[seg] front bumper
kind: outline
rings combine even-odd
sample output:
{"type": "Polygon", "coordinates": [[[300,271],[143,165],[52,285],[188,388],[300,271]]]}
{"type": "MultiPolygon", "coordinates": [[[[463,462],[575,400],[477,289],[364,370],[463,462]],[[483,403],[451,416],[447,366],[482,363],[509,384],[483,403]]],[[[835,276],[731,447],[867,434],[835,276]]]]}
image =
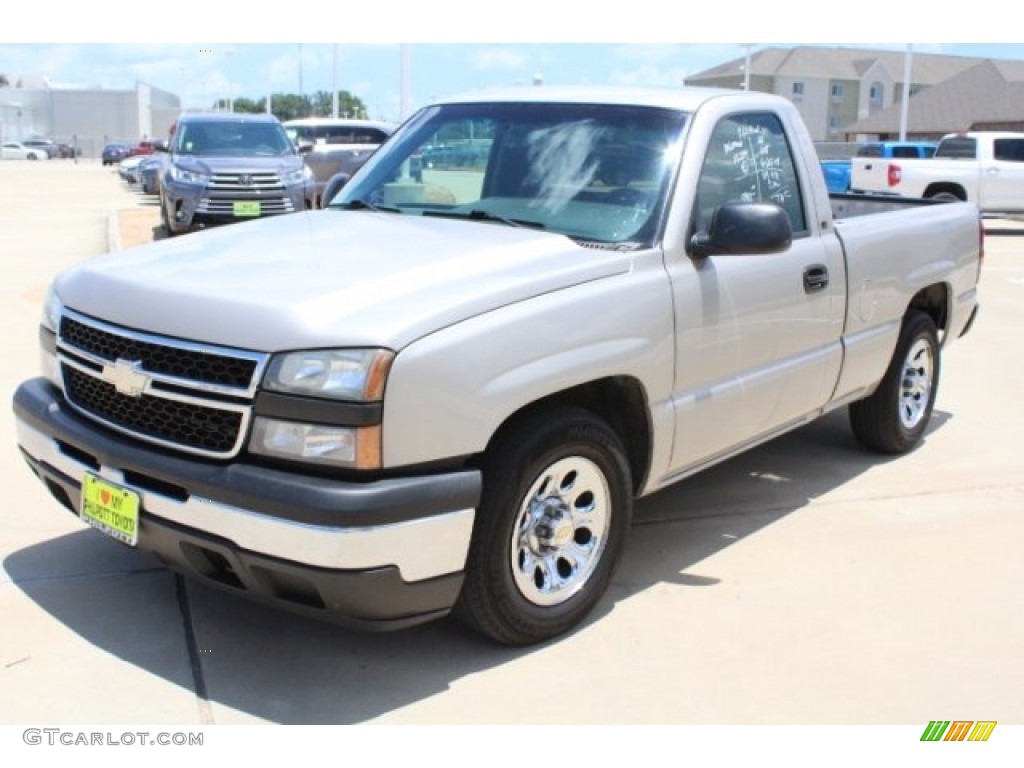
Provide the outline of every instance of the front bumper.
{"type": "Polygon", "coordinates": [[[91,422],[73,410],[49,381],[39,378],[21,384],[14,396],[18,441],[27,463],[62,505],[78,514],[83,474],[91,472],[138,492],[141,497],[138,548],[154,555],[170,568],[260,600],[341,623],[366,628],[391,629],[418,623],[446,614],[457,599],[481,486],[480,474],[472,469],[444,474],[353,483],[238,462],[226,463],[187,457],[138,443],[91,422]]]}
{"type": "Polygon", "coordinates": [[[316,189],[312,181],[298,185],[287,186],[279,190],[236,192],[215,191],[203,186],[168,180],[165,176],[163,187],[163,195],[168,215],[177,227],[186,228],[203,223],[225,223],[310,210],[314,207],[316,189]],[[235,203],[260,203],[260,212],[258,216],[240,216],[235,213],[235,203]]]}

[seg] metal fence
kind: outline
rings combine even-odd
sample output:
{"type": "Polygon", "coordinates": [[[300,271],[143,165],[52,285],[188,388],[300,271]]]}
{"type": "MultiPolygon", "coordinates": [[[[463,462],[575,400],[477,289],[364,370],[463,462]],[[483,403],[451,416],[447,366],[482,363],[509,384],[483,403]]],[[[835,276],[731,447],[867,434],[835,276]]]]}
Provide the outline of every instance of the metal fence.
{"type": "Polygon", "coordinates": [[[819,159],[823,160],[844,159],[852,158],[856,153],[857,149],[862,145],[862,142],[815,142],[815,146],[819,159]]]}

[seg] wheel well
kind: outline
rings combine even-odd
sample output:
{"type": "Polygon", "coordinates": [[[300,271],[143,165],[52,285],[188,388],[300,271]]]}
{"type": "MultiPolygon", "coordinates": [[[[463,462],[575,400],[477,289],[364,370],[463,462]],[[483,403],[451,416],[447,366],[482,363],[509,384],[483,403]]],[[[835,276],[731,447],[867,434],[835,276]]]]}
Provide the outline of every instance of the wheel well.
{"type": "Polygon", "coordinates": [[[645,392],[639,381],[630,377],[620,376],[592,381],[551,395],[529,404],[511,415],[502,423],[489,442],[488,449],[508,429],[524,417],[540,409],[571,405],[587,410],[606,422],[618,436],[624,446],[630,466],[634,492],[642,487],[649,469],[652,444],[650,417],[645,392]]]}
{"type": "Polygon", "coordinates": [[[946,331],[949,312],[948,298],[949,294],[948,287],[944,284],[934,284],[919,291],[912,299],[907,310],[917,310],[922,311],[931,317],[937,328],[941,331],[946,331]]]}
{"type": "Polygon", "coordinates": [[[923,196],[926,198],[931,198],[943,193],[951,194],[964,202],[967,198],[967,194],[963,187],[958,184],[952,183],[944,182],[933,184],[927,187],[923,196]]]}

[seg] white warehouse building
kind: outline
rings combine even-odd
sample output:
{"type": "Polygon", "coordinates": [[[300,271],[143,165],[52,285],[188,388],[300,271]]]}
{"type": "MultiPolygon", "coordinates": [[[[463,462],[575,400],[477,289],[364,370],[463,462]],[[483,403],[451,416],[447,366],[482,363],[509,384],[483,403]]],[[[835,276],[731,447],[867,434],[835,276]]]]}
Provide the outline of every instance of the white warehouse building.
{"type": "Polygon", "coordinates": [[[0,140],[17,141],[38,136],[51,138],[60,143],[73,144],[79,147],[83,157],[98,157],[106,143],[136,143],[143,137],[167,137],[170,126],[181,113],[181,101],[177,95],[139,81],[132,90],[51,88],[44,78],[25,76],[10,79],[10,85],[0,88],[0,140]]]}

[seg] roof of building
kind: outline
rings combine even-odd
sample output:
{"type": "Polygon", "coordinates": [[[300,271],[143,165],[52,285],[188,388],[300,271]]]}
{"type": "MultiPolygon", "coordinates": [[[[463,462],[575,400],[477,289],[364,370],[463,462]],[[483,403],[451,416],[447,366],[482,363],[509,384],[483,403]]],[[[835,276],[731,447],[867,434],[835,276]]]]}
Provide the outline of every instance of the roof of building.
{"type": "MultiPolygon", "coordinates": [[[[858,80],[874,64],[881,64],[894,79],[902,79],[906,52],[902,51],[841,47],[798,46],[791,48],[765,48],[752,53],[750,59],[751,76],[815,78],[845,80],[858,80]]],[[[921,85],[934,85],[987,60],[982,58],[921,53],[914,53],[911,82],[921,85]]],[[[687,83],[696,84],[742,73],[746,62],[745,57],[740,57],[686,78],[687,83]]]]}
{"type": "MultiPolygon", "coordinates": [[[[934,134],[967,129],[977,123],[1024,122],[1024,61],[992,59],[913,52],[910,82],[921,89],[911,97],[907,128],[911,134],[934,134]]],[[[799,46],[792,48],[766,48],[752,53],[750,59],[750,75],[775,78],[861,81],[873,66],[881,66],[894,81],[901,83],[907,59],[907,51],[838,47],[799,46]]],[[[899,129],[902,105],[896,104],[844,127],[846,133],[892,133],[899,129]]],[[[709,84],[743,74],[746,58],[741,57],[688,77],[687,84],[709,84]]]]}
{"type": "MultiPolygon", "coordinates": [[[[978,123],[994,123],[1024,120],[1024,62],[984,60],[974,66],[940,83],[918,93],[910,99],[907,120],[907,132],[912,133],[934,133],[965,130],[978,123]]],[[[843,128],[848,133],[872,133],[891,132],[899,125],[901,105],[897,104],[843,128]]]]}

